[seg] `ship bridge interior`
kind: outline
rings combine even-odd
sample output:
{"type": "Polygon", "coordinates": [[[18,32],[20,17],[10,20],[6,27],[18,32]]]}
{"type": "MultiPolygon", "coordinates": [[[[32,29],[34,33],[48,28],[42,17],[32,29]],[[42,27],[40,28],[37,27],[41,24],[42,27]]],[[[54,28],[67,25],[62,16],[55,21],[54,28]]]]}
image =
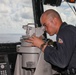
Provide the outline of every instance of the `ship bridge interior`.
{"type": "MultiPolygon", "coordinates": [[[[26,53],[24,54],[23,52],[24,52],[24,48],[25,44],[26,45],[28,44],[23,42],[25,41],[22,39],[18,42],[10,43],[2,43],[1,41],[0,46],[0,75],[33,75],[38,75],[37,69],[36,72],[35,71],[36,67],[35,69],[35,66],[33,62],[31,62],[32,60],[36,59],[34,60],[38,60],[39,56],[38,57],[39,52],[38,48],[37,51],[34,50],[35,48],[25,48],[26,49],[26,53]],[[23,60],[27,60],[23,62],[25,62],[25,63],[20,62],[22,61],[21,59],[17,61],[17,57],[18,59],[19,57],[23,59],[23,60]],[[22,49],[23,51],[22,53],[22,51],[19,51],[19,49],[22,49]],[[20,64],[22,63],[23,64],[21,68],[20,66],[21,66],[20,64]],[[29,54],[27,50],[28,50],[29,49],[30,53],[29,54]],[[31,60],[30,62],[28,62],[29,58],[31,60]],[[33,73],[35,72],[35,73],[35,74],[33,73]],[[18,52],[17,51],[18,49],[18,52]],[[33,51],[30,51],[31,50],[33,51]],[[34,52],[36,53],[33,53],[34,52]],[[32,55],[33,54],[35,55],[32,55]],[[22,58],[23,57],[25,58],[22,58]],[[37,58],[34,58],[35,57],[37,58]],[[25,70],[27,71],[24,71],[25,70]]],[[[33,16],[34,18],[33,17],[34,21],[34,24],[35,28],[40,27],[41,27],[40,18],[40,17],[44,11],[44,5],[55,7],[56,7],[56,8],[61,6],[61,3],[64,1],[62,0],[33,0],[31,1],[32,3],[33,16]]],[[[75,16],[76,18],[76,7],[74,6],[73,5],[71,9],[71,7],[69,4],[69,7],[75,16]]],[[[70,3],[75,4],[76,4],[76,0],[64,0],[66,2],[72,4],[70,3]]],[[[42,74],[47,75],[54,75],[52,74],[46,74],[45,72],[40,74],[44,75],[42,74]]],[[[47,35],[45,31],[43,35],[47,38],[47,35]]],[[[43,31],[38,30],[41,32],[43,31]]],[[[24,38],[24,36],[21,37],[24,38]]],[[[44,61],[43,59],[42,63],[44,61]]],[[[36,61],[34,62],[38,63],[36,61]]]]}

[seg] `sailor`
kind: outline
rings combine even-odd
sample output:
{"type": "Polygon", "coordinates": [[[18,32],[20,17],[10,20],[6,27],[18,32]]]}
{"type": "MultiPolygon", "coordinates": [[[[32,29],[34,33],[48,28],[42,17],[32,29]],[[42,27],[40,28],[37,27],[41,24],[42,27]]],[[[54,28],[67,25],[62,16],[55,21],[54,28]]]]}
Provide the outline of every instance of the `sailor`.
{"type": "Polygon", "coordinates": [[[62,20],[58,12],[52,9],[49,9],[45,11],[41,16],[40,21],[42,25],[43,26],[44,26],[47,33],[51,36],[55,34],[56,34],[56,41],[57,47],[56,47],[49,45],[40,38],[35,36],[35,35],[30,38],[29,37],[29,41],[28,39],[27,42],[31,42],[32,44],[30,45],[35,46],[41,49],[44,53],[44,57],[45,61],[46,61],[51,64],[53,64],[53,65],[58,67],[62,70],[61,73],[63,75],[75,75],[76,73],[76,27],[75,27],[72,25],[65,23],[67,22],[62,22],[62,20]]]}

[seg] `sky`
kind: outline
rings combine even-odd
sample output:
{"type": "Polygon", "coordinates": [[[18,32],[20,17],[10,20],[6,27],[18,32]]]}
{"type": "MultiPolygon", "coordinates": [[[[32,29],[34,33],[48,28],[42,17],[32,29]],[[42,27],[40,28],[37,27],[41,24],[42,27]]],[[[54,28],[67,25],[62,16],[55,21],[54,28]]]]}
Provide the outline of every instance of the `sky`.
{"type": "MultiPolygon", "coordinates": [[[[23,25],[27,25],[29,23],[34,23],[33,12],[32,6],[32,2],[31,1],[33,0],[0,0],[0,34],[9,34],[7,33],[15,34],[13,33],[17,34],[21,34],[26,32],[25,31],[22,27],[23,25]]],[[[68,23],[75,25],[76,25],[76,16],[66,2],[62,2],[61,6],[58,7],[54,6],[55,7],[48,5],[44,5],[44,11],[51,8],[56,10],[60,13],[62,20],[67,22],[68,23]]],[[[74,4],[70,3],[70,4],[73,8],[74,5],[76,9],[76,3],[74,4]]]]}

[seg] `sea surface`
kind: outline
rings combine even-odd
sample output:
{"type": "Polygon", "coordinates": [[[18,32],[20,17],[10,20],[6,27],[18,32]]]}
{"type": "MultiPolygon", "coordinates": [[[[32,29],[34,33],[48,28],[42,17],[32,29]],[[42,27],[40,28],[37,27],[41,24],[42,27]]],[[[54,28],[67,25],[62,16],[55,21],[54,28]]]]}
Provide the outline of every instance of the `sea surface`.
{"type": "Polygon", "coordinates": [[[22,37],[22,34],[0,34],[0,43],[13,43],[20,42],[20,38],[22,37]]]}
{"type": "MultiPolygon", "coordinates": [[[[13,43],[20,42],[21,37],[26,34],[0,34],[0,43],[13,43]]],[[[46,36],[54,41],[56,41],[56,35],[50,37],[49,35],[46,36]]]]}

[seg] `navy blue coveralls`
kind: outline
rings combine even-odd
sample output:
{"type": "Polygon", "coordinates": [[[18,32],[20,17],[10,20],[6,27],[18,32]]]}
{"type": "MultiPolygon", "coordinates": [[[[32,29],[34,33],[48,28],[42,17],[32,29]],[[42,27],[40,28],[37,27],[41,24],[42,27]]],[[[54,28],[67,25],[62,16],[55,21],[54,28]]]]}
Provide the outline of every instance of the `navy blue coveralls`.
{"type": "Polygon", "coordinates": [[[44,51],[44,57],[45,61],[49,62],[49,63],[61,68],[66,68],[64,67],[71,68],[76,68],[76,27],[75,27],[71,25],[69,25],[65,22],[63,22],[60,28],[56,38],[57,42],[57,48],[51,46],[47,46],[44,51]]]}

